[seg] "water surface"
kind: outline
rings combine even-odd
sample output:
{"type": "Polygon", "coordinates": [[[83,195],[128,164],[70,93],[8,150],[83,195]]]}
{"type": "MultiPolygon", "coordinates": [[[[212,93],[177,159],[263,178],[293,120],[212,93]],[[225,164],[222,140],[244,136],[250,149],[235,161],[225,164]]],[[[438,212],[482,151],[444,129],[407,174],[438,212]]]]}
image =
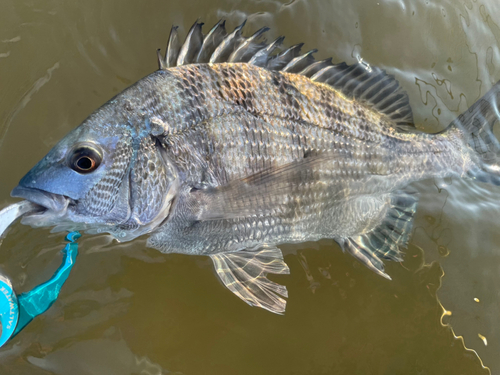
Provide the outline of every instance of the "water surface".
{"type": "MultiPolygon", "coordinates": [[[[379,277],[342,252],[333,241],[281,246],[292,275],[272,278],[289,288],[287,312],[283,317],[246,305],[220,284],[207,257],[165,255],[147,248],[143,239],[120,245],[105,236],[82,236],[78,260],[56,303],[0,351],[0,374],[204,374],[477,374],[500,373],[500,232],[498,188],[456,180],[432,181],[415,184],[422,194],[414,232],[404,263],[388,263],[386,269],[393,282],[379,277]]],[[[360,59],[393,73],[409,94],[417,127],[430,132],[441,130],[500,79],[500,3],[495,0],[389,1],[357,0],[303,1],[144,1],[120,0],[67,2],[63,1],[0,0],[0,206],[13,201],[8,194],[21,177],[64,135],[109,98],[157,68],[155,50],[165,46],[171,24],[176,24],[186,31],[198,17],[209,27],[223,17],[231,28],[247,18],[247,35],[265,25],[272,27],[271,36],[285,35],[288,45],[305,42],[305,48],[320,48],[319,57],[352,63],[360,59]]],[[[19,293],[47,280],[59,264],[63,237],[42,229],[35,230],[16,224],[0,247],[0,271],[10,277],[19,293]]]]}

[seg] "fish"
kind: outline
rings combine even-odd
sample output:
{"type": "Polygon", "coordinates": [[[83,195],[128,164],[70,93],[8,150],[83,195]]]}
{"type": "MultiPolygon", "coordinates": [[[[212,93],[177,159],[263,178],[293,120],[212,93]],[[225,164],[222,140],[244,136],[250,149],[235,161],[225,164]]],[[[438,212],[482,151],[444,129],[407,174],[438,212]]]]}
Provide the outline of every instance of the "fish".
{"type": "Polygon", "coordinates": [[[268,279],[268,274],[286,274],[290,271],[278,246],[287,243],[298,243],[326,238],[335,240],[341,248],[380,276],[391,279],[384,269],[384,260],[402,261],[411,233],[418,202],[418,193],[407,186],[414,181],[452,176],[500,186],[500,146],[491,129],[498,118],[499,83],[442,131],[432,134],[421,132],[415,126],[408,96],[393,76],[365,62],[350,64],[315,59],[316,49],[302,54],[303,43],[284,48],[282,36],[268,43],[264,36],[268,28],[261,28],[249,37],[243,36],[244,22],[229,33],[222,19],[204,35],[201,22],[195,22],[182,43],[177,27],[172,27],[165,53],[157,50],[158,70],[141,79],[105,103],[62,139],[22,178],[10,195],[35,204],[23,212],[21,222],[34,228],[51,226],[53,231],[82,230],[92,234],[108,233],[119,241],[128,241],[147,235],[147,246],[162,252],[209,256],[213,262],[216,273],[225,286],[246,303],[282,315],[286,310],[287,287],[268,279]]]}

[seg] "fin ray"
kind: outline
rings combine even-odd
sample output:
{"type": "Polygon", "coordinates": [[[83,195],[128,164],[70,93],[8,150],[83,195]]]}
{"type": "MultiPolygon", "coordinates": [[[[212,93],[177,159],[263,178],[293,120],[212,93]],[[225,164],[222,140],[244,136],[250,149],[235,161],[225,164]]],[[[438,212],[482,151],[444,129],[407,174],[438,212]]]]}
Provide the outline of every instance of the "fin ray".
{"type": "Polygon", "coordinates": [[[414,214],[415,214],[418,201],[418,195],[412,191],[400,191],[393,194],[390,205],[386,216],[378,226],[367,232],[348,238],[338,240],[343,250],[349,253],[376,273],[388,279],[392,279],[384,272],[383,258],[396,261],[402,261],[402,254],[399,247],[406,247],[408,243],[412,227],[414,214]]]}
{"type": "Polygon", "coordinates": [[[278,284],[267,279],[267,274],[271,273],[276,274],[289,274],[289,269],[284,261],[282,253],[277,247],[265,245],[255,250],[243,250],[232,253],[220,253],[210,255],[215,267],[217,273],[224,285],[241,299],[250,305],[263,308],[274,313],[280,314],[284,313],[286,305],[286,301],[283,297],[288,298],[288,293],[286,287],[278,284]]]}
{"type": "Polygon", "coordinates": [[[204,38],[203,43],[196,59],[196,63],[208,63],[211,55],[212,55],[217,47],[223,40],[227,34],[225,27],[225,21],[220,20],[210,31],[204,38]]]}
{"type": "Polygon", "coordinates": [[[230,34],[226,34],[224,21],[219,21],[204,39],[201,29],[202,23],[196,22],[191,28],[182,46],[178,47],[177,28],[172,28],[165,58],[163,62],[159,59],[159,65],[160,69],[192,63],[208,62],[213,63],[231,62],[235,63],[242,62],[252,64],[269,70],[280,71],[286,73],[301,74],[317,82],[328,84],[348,97],[360,101],[384,114],[394,123],[396,128],[403,131],[409,131],[414,128],[413,117],[408,97],[395,78],[381,69],[362,62],[349,65],[345,63],[332,64],[330,59],[316,61],[313,56],[315,49],[301,55],[302,43],[294,45],[274,56],[274,51],[281,46],[284,37],[280,37],[270,44],[261,41],[262,35],[270,29],[266,27],[261,28],[250,37],[246,38],[241,34],[246,21],[234,29],[230,34]]]}
{"type": "Polygon", "coordinates": [[[313,56],[311,56],[319,50],[315,49],[314,49],[310,51],[291,60],[282,70],[283,72],[294,73],[299,73],[303,70],[308,66],[312,64],[315,60],[313,56]]]}
{"type": "Polygon", "coordinates": [[[489,91],[449,125],[447,130],[456,127],[461,130],[466,142],[475,152],[475,154],[479,160],[478,166],[467,172],[470,176],[477,179],[482,182],[487,182],[496,185],[500,185],[500,144],[493,131],[493,127],[500,118],[500,82],[497,82],[489,91]]]}
{"type": "Polygon", "coordinates": [[[319,179],[319,175],[315,172],[325,163],[343,159],[347,156],[341,153],[329,152],[293,161],[287,164],[266,169],[251,176],[233,181],[228,184],[218,187],[192,191],[192,199],[200,208],[196,220],[207,220],[230,219],[245,217],[252,215],[269,215],[276,205],[284,204],[283,199],[291,195],[294,187],[306,181],[311,184],[319,179]],[[264,206],[255,202],[268,202],[264,206]]]}
{"type": "Polygon", "coordinates": [[[210,58],[209,62],[212,63],[224,62],[228,61],[228,58],[239,45],[243,39],[242,34],[242,29],[246,23],[246,19],[241,25],[235,28],[233,32],[228,35],[223,39],[210,58]]]}
{"type": "Polygon", "coordinates": [[[296,57],[300,55],[300,51],[304,43],[300,43],[290,47],[276,56],[270,60],[266,68],[270,70],[275,70],[279,71],[281,70],[296,57]]]}
{"type": "Polygon", "coordinates": [[[268,62],[271,58],[271,54],[278,48],[282,45],[284,38],[283,36],[280,36],[269,45],[261,49],[250,59],[248,63],[256,66],[263,67],[267,66],[268,62]]]}
{"type": "Polygon", "coordinates": [[[303,75],[310,78],[311,77],[319,71],[327,67],[332,65],[332,59],[331,57],[324,60],[318,61],[316,61],[312,63],[308,66],[303,69],[299,74],[303,75]]]}
{"type": "Polygon", "coordinates": [[[263,34],[270,29],[267,27],[263,27],[257,31],[249,38],[243,41],[233,53],[229,56],[228,61],[231,62],[248,62],[251,58],[254,55],[261,49],[262,49],[266,46],[265,42],[261,43],[258,42],[261,38],[263,34]]]}
{"type": "Polygon", "coordinates": [[[203,36],[202,29],[203,23],[196,21],[193,25],[188,33],[187,37],[180,50],[177,60],[177,66],[179,66],[191,63],[196,62],[196,58],[198,54],[201,49],[203,41],[203,36]]]}
{"type": "Polygon", "coordinates": [[[180,41],[178,33],[178,26],[173,26],[170,33],[168,42],[165,54],[164,64],[167,68],[176,66],[178,56],[180,48],[180,41]]]}

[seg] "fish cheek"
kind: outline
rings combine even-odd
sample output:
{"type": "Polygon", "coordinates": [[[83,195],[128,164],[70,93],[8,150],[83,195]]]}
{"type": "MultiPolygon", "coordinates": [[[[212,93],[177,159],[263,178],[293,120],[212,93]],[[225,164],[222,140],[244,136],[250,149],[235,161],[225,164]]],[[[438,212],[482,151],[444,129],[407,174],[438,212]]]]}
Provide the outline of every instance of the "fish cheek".
{"type": "Polygon", "coordinates": [[[129,185],[128,180],[129,168],[133,153],[132,143],[130,138],[126,138],[118,141],[113,151],[109,152],[109,158],[113,161],[108,165],[101,165],[106,169],[103,174],[103,177],[92,186],[83,198],[78,201],[77,210],[78,215],[92,218],[98,222],[107,222],[120,223],[126,220],[129,215],[129,185]]]}

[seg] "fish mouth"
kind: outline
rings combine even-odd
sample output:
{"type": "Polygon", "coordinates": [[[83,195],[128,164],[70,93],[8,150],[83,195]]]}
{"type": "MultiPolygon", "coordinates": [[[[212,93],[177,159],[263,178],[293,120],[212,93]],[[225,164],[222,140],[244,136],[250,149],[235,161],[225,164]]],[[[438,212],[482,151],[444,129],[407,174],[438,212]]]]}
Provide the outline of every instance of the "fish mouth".
{"type": "Polygon", "coordinates": [[[57,212],[61,212],[65,211],[69,203],[69,198],[61,195],[55,194],[34,188],[28,188],[20,186],[16,186],[11,192],[11,196],[25,199],[40,206],[46,209],[41,212],[39,211],[34,214],[44,213],[48,211],[57,212]]]}

